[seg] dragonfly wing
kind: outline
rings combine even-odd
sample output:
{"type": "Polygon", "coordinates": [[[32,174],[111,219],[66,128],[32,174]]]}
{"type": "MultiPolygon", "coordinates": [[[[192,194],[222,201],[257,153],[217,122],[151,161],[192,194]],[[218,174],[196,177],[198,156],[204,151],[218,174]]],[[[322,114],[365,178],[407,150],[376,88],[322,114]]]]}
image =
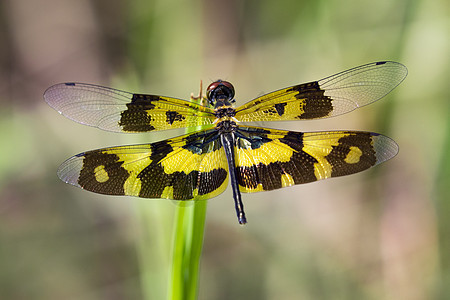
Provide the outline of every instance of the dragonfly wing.
{"type": "Polygon", "coordinates": [[[386,61],[367,64],[353,68],[317,81],[297,85],[272,92],[257,98],[236,109],[236,119],[243,122],[262,121],[305,120],[331,117],[343,114],[378,100],[385,96],[404,80],[407,74],[406,66],[396,62],[386,61]]]}
{"type": "Polygon", "coordinates": [[[255,192],[272,190],[288,186],[316,181],[328,178],[348,175],[362,171],[381,163],[395,156],[398,152],[398,145],[391,139],[378,133],[353,131],[305,132],[307,133],[252,127],[239,126],[236,142],[236,168],[238,181],[241,192],[255,192]]]}
{"type": "Polygon", "coordinates": [[[58,170],[58,176],[65,182],[96,193],[112,195],[126,195],[147,198],[162,198],[178,200],[206,199],[217,196],[227,188],[228,170],[226,157],[216,130],[212,129],[149,144],[113,147],[84,152],[70,158],[61,165],[58,170]]]}
{"type": "Polygon", "coordinates": [[[214,111],[210,108],[183,100],[162,96],[142,94],[135,94],[115,89],[90,84],[78,83],[61,83],[48,88],[44,94],[45,101],[52,107],[66,117],[82,124],[97,127],[104,130],[119,132],[145,132],[205,125],[211,124],[215,120],[214,111]]]}

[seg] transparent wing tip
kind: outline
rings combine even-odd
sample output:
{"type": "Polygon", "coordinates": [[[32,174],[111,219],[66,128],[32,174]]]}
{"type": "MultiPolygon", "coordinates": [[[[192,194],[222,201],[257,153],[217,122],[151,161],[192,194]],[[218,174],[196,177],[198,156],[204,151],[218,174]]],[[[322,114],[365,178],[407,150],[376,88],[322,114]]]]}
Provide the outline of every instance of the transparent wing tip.
{"type": "Polygon", "coordinates": [[[373,142],[373,147],[375,151],[375,155],[377,160],[375,164],[379,164],[384,162],[396,156],[397,155],[399,151],[399,147],[397,143],[392,139],[386,136],[379,134],[373,134],[372,138],[373,142]]]}
{"type": "Polygon", "coordinates": [[[78,187],[82,187],[78,184],[78,181],[83,164],[83,155],[82,153],[68,159],[62,163],[59,167],[57,171],[57,176],[64,182],[78,187]]]}
{"type": "Polygon", "coordinates": [[[61,106],[65,100],[64,99],[64,91],[68,88],[73,87],[77,84],[72,82],[70,83],[61,83],[53,85],[46,89],[43,95],[45,102],[50,106],[59,112],[62,113],[61,108],[61,106]]]}

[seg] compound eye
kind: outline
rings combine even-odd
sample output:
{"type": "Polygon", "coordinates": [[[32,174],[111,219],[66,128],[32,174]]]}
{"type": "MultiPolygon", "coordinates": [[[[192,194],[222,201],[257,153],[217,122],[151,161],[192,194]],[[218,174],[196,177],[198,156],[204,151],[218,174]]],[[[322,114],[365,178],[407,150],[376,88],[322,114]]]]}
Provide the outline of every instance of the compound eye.
{"type": "Polygon", "coordinates": [[[219,80],[210,84],[207,89],[207,97],[209,100],[213,100],[213,98],[219,97],[221,96],[231,100],[234,98],[235,93],[233,85],[230,82],[219,80]]]}
{"type": "Polygon", "coordinates": [[[212,83],[208,86],[206,90],[208,100],[212,98],[210,97],[212,92],[220,85],[222,81],[220,80],[217,81],[212,83]]]}

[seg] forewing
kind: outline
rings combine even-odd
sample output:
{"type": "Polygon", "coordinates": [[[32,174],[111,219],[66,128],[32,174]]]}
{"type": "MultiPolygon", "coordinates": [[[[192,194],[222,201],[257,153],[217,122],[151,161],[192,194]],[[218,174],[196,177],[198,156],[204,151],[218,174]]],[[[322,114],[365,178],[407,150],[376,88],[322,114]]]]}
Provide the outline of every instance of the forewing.
{"type": "Polygon", "coordinates": [[[396,62],[386,61],[362,65],[317,81],[293,86],[270,93],[257,98],[236,109],[236,119],[243,122],[260,121],[270,121],[293,120],[326,118],[347,113],[357,108],[371,103],[383,97],[403,81],[407,74],[406,66],[396,62]]]}
{"type": "Polygon", "coordinates": [[[79,154],[67,160],[59,167],[58,176],[65,182],[93,192],[111,195],[126,195],[147,198],[162,198],[178,200],[207,199],[218,195],[226,189],[228,177],[227,159],[216,130],[212,129],[149,144],[114,147],[90,151],[79,154]]]}
{"type": "Polygon", "coordinates": [[[48,88],[44,94],[45,101],[52,107],[66,117],[82,124],[97,127],[104,130],[119,132],[146,132],[211,124],[215,118],[212,109],[190,102],[178,99],[162,96],[142,94],[135,94],[110,88],[95,85],[80,83],[61,83],[48,88]]]}
{"type": "Polygon", "coordinates": [[[254,127],[239,127],[236,142],[236,168],[239,187],[242,192],[251,192],[266,191],[299,184],[306,183],[328,178],[353,174],[367,169],[394,157],[398,152],[398,145],[390,138],[376,133],[352,131],[311,132],[306,133],[276,130],[254,127]]]}

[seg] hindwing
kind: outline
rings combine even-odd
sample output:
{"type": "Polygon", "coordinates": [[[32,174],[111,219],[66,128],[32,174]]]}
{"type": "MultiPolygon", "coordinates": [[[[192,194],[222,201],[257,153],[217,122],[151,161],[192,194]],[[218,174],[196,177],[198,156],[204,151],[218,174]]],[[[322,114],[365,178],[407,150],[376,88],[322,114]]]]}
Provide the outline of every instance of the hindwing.
{"type": "Polygon", "coordinates": [[[124,195],[148,198],[162,198],[178,200],[206,199],[217,196],[226,189],[228,178],[228,169],[226,157],[216,130],[212,129],[154,143],[138,145],[113,147],[84,152],[70,158],[61,165],[58,171],[58,176],[65,182],[93,192],[111,195],[124,195]]]}
{"type": "Polygon", "coordinates": [[[385,136],[370,132],[348,131],[313,132],[298,132],[277,130],[255,127],[247,127],[239,126],[236,141],[236,170],[239,187],[242,192],[255,192],[272,190],[288,186],[316,181],[328,178],[353,174],[367,169],[394,157],[398,152],[398,146],[393,140],[385,136]]]}

